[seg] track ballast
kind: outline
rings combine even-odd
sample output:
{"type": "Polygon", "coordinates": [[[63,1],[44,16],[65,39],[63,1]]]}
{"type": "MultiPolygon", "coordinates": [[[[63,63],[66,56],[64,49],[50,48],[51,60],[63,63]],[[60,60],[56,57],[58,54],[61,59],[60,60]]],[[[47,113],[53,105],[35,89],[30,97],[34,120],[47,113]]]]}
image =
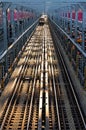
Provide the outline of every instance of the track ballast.
{"type": "Polygon", "coordinates": [[[0,104],[1,108],[0,115],[0,130],[44,130],[42,129],[49,130],[85,130],[85,128],[82,115],[80,109],[79,111],[80,107],[77,104],[74,93],[72,92],[70,80],[61,56],[60,52],[57,52],[58,51],[56,45],[54,49],[54,46],[52,38],[48,24],[43,24],[45,25],[39,26],[37,27],[33,35],[25,48],[15,69],[11,77],[7,86],[11,86],[7,90],[5,89],[0,99],[0,104]],[[12,87],[12,90],[9,89],[12,87]],[[58,53],[58,57],[56,54],[58,53]],[[3,104],[2,106],[2,102],[3,100],[3,104]],[[5,96],[6,93],[6,98],[5,96]]]}

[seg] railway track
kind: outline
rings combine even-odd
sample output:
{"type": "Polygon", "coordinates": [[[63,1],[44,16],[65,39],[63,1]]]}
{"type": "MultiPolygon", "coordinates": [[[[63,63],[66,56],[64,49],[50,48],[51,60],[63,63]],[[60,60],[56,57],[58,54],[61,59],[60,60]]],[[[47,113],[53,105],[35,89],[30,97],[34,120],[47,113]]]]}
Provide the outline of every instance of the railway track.
{"type": "MultiPolygon", "coordinates": [[[[3,106],[1,110],[2,110],[0,116],[0,130],[52,130],[85,130],[84,125],[81,114],[77,106],[75,99],[74,93],[72,93],[69,86],[71,85],[70,82],[70,78],[69,80],[68,75],[66,72],[63,62],[60,58],[61,57],[59,53],[58,60],[57,57],[54,47],[49,27],[46,23],[42,26],[38,26],[34,34],[28,43],[22,55],[18,64],[11,77],[12,83],[11,85],[14,85],[14,88],[12,92],[11,92],[6,100],[2,94],[0,102],[3,101],[3,106]]],[[[6,90],[3,92],[6,93],[6,90]]]]}

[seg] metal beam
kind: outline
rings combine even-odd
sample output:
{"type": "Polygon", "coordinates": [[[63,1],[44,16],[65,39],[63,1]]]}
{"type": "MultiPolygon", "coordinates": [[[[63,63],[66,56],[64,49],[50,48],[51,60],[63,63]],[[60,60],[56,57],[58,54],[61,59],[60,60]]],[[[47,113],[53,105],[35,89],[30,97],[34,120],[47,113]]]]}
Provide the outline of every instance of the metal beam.
{"type": "Polygon", "coordinates": [[[86,59],[86,54],[82,49],[70,36],[59,26],[51,19],[50,19],[57,27],[62,33],[63,31],[63,35],[64,33],[67,37],[76,47],[82,54],[86,59]]]}

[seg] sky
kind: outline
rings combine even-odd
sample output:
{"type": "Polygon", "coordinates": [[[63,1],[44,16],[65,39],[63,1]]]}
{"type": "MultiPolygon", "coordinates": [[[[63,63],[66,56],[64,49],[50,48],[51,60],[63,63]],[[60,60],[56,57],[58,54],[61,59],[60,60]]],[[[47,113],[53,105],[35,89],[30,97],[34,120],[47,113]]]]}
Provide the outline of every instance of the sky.
{"type": "Polygon", "coordinates": [[[16,3],[21,5],[25,5],[26,6],[34,9],[38,11],[43,11],[44,10],[49,11],[52,10],[50,11],[55,10],[61,6],[63,6],[63,7],[68,4],[79,2],[86,2],[86,0],[1,0],[3,1],[16,3]]]}

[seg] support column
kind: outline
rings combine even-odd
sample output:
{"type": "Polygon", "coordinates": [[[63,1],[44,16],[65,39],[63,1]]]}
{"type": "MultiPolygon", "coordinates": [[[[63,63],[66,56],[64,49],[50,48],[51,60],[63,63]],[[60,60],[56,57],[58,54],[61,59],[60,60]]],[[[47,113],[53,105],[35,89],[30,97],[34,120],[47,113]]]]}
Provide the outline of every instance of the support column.
{"type": "Polygon", "coordinates": [[[4,49],[5,51],[8,47],[8,42],[7,38],[8,40],[7,35],[7,10],[4,6],[3,9],[3,25],[4,35],[4,39],[3,37],[4,41],[4,49]]]}
{"type": "MultiPolygon", "coordinates": [[[[4,43],[4,51],[8,49],[8,38],[7,25],[7,10],[9,6],[9,4],[5,4],[7,3],[3,4],[3,27],[4,35],[3,33],[4,37],[3,35],[4,43]]],[[[7,56],[6,54],[5,60],[6,68],[6,72],[8,69],[8,63],[7,56]]]]}
{"type": "Polygon", "coordinates": [[[77,27],[78,23],[77,25],[78,21],[78,12],[76,10],[76,14],[75,23],[75,41],[77,41],[77,27]]]}
{"type": "Polygon", "coordinates": [[[79,64],[79,52],[77,52],[76,61],[76,75],[78,76],[79,64]]]}
{"type": "Polygon", "coordinates": [[[12,39],[15,39],[15,29],[14,16],[14,9],[11,9],[11,19],[12,31],[12,39]]]}
{"type": "Polygon", "coordinates": [[[82,48],[84,51],[85,47],[85,31],[84,33],[85,25],[85,18],[86,12],[83,11],[83,15],[82,26],[82,48]]]}
{"type": "Polygon", "coordinates": [[[84,71],[84,87],[86,90],[86,66],[85,64],[84,71]]]}
{"type": "Polygon", "coordinates": [[[0,65],[0,95],[4,87],[4,78],[3,80],[4,74],[4,65],[3,64],[5,63],[1,62],[0,65]]]}
{"type": "Polygon", "coordinates": [[[70,36],[72,36],[72,9],[70,12],[70,36]]]}

